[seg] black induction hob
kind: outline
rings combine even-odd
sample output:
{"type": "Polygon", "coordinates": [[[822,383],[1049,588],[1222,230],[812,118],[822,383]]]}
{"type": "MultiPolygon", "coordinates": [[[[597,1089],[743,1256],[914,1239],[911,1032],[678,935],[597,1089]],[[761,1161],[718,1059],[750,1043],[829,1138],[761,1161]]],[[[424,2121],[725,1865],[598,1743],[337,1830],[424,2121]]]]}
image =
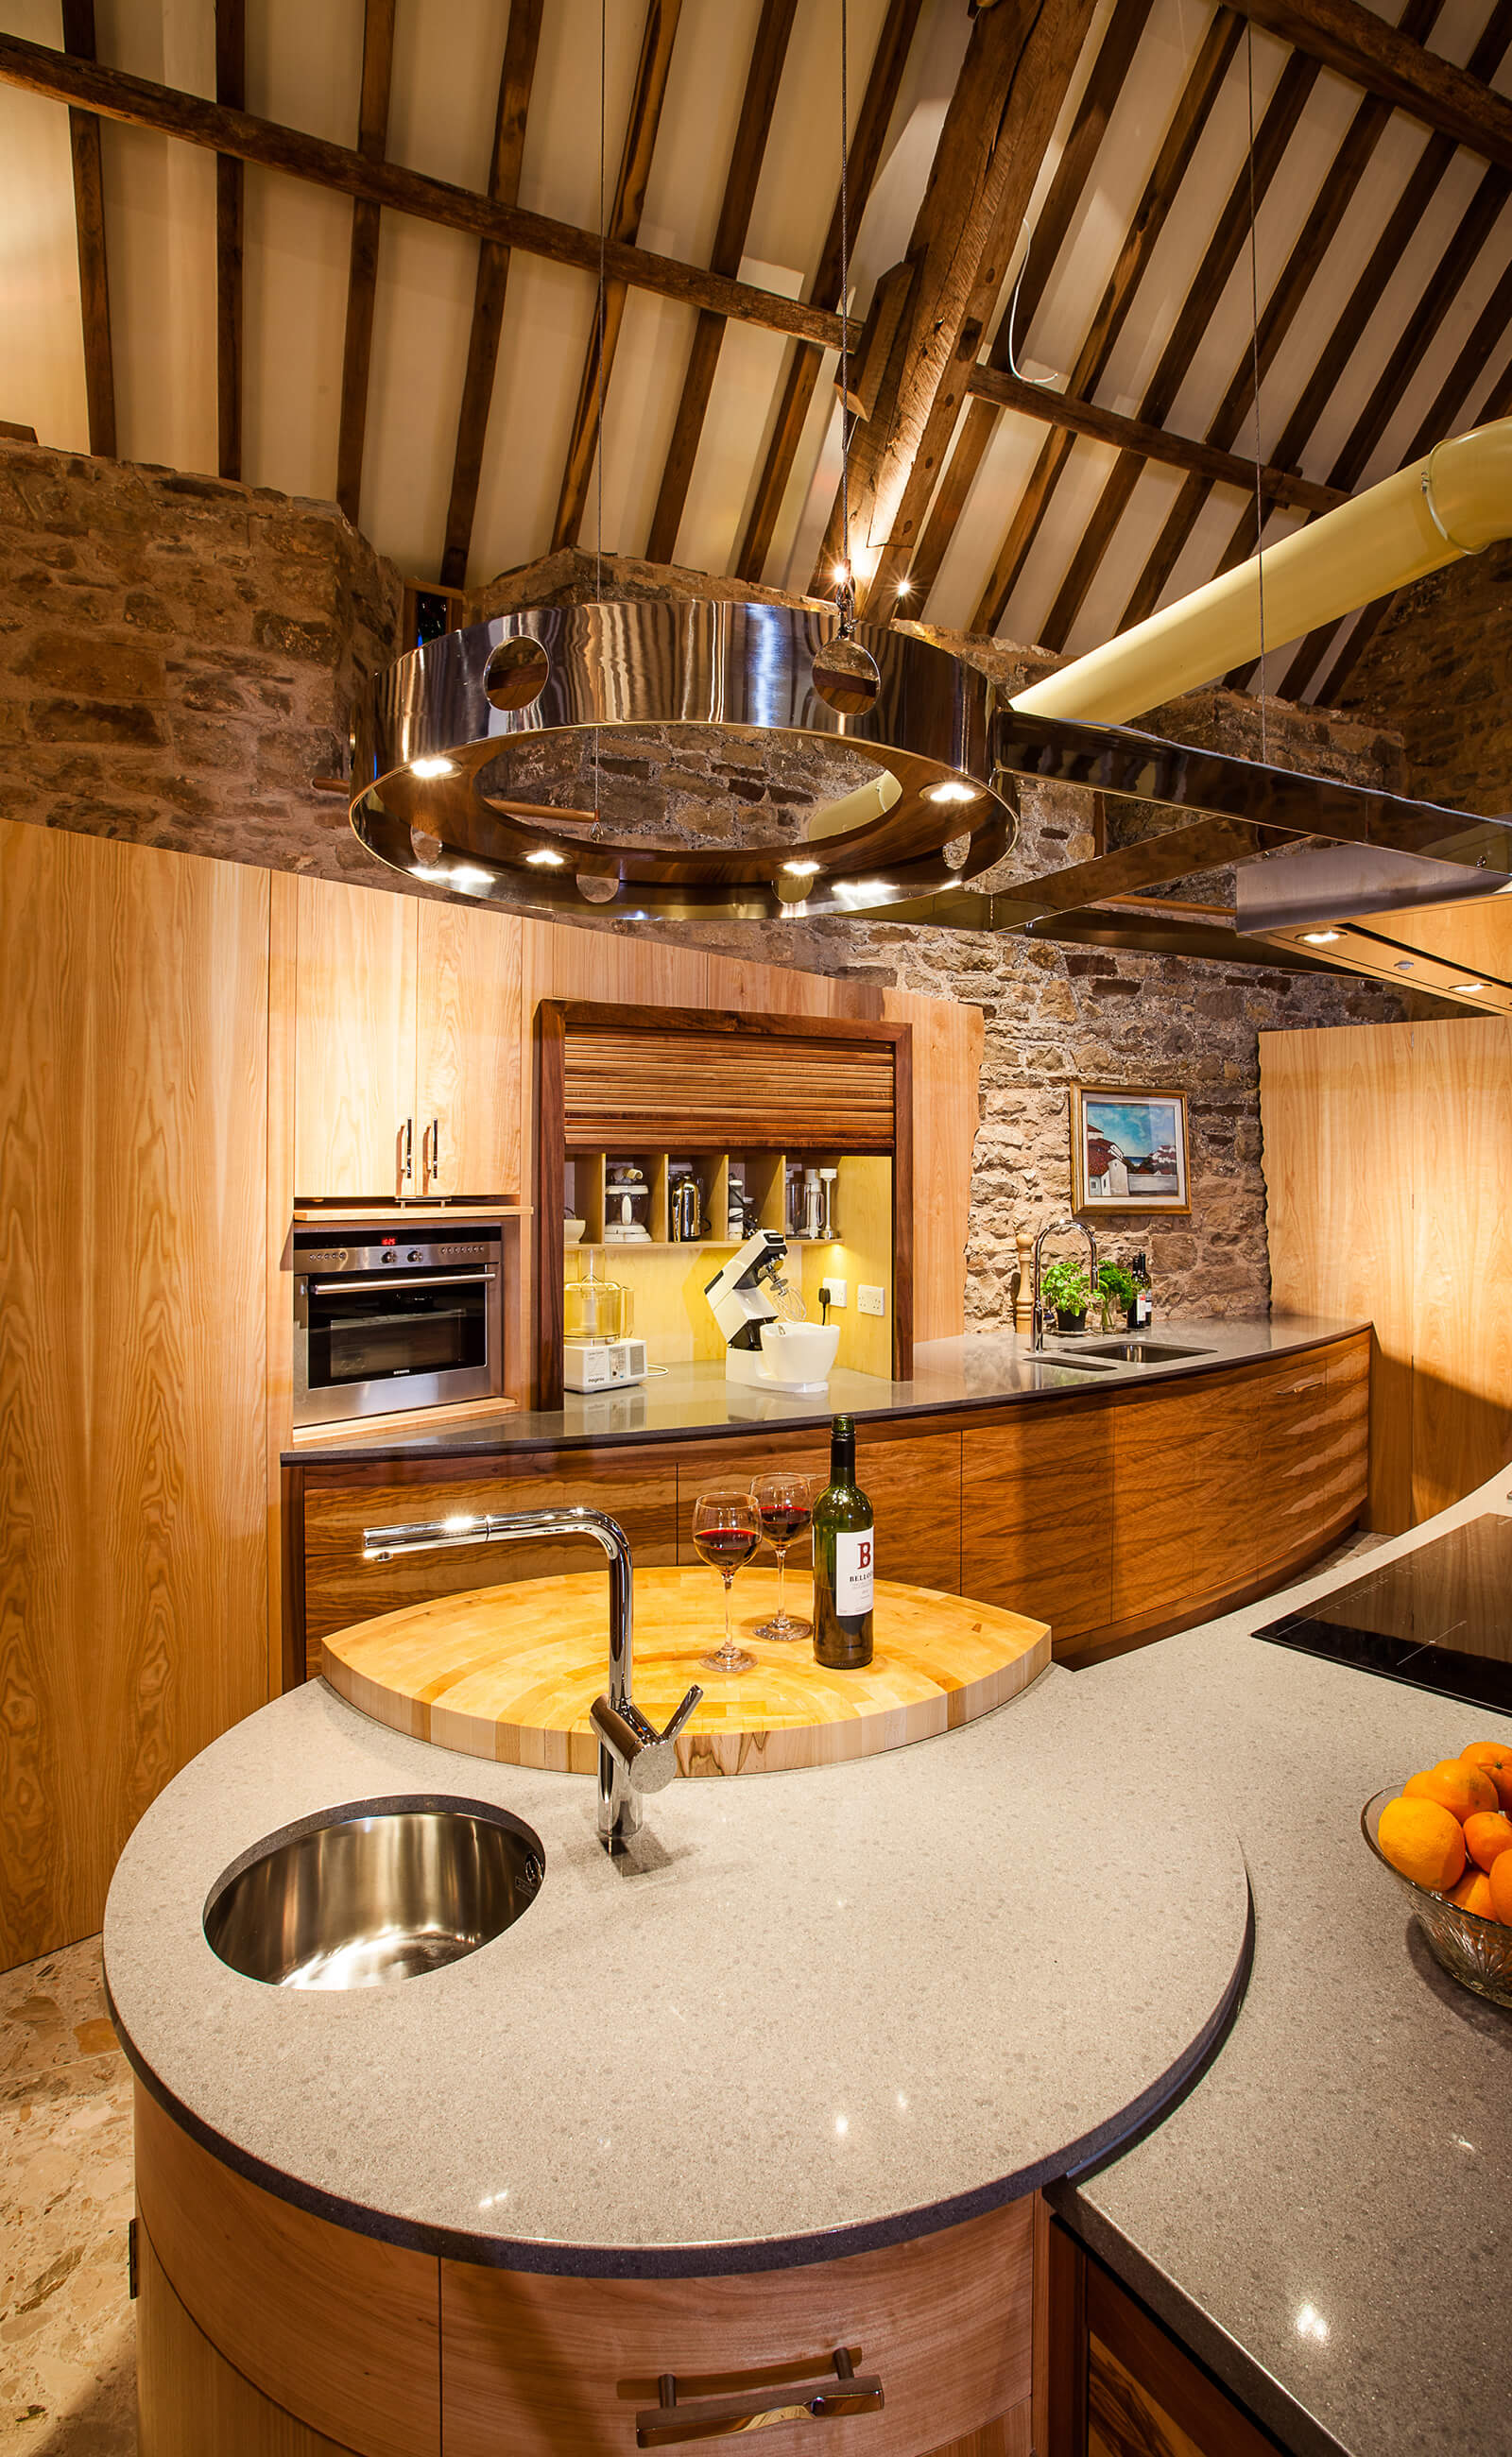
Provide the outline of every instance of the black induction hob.
{"type": "Polygon", "coordinates": [[[1258,1630],[1255,1635],[1273,1641],[1467,1702],[1512,1713],[1512,1518],[1490,1515],[1473,1520],[1258,1630]]]}

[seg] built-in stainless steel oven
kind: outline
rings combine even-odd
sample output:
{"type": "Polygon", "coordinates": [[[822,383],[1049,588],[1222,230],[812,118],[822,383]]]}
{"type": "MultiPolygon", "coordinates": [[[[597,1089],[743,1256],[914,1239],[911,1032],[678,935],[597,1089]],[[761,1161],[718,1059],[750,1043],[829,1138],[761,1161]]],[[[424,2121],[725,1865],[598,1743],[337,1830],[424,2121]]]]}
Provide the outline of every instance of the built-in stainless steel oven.
{"type": "Polygon", "coordinates": [[[296,1230],[294,1249],[295,1323],[293,1416],[298,1427],[500,1395],[503,1388],[501,1233],[497,1226],[462,1226],[445,1232],[362,1229],[346,1234],[321,1227],[296,1230]]]}

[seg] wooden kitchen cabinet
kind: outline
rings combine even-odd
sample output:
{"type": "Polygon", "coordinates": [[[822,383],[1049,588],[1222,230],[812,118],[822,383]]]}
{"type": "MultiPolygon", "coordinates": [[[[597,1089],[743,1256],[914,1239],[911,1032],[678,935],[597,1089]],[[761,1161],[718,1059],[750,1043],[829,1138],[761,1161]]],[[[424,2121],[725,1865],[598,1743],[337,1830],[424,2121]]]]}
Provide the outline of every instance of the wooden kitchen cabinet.
{"type": "Polygon", "coordinates": [[[498,1199],[517,1192],[520,1167],[520,922],[514,918],[302,878],[298,890],[295,976],[295,1191],[297,1199],[389,1200],[396,1195],[498,1199]]]}
{"type": "Polygon", "coordinates": [[[1016,1408],[997,1427],[966,1427],[963,1446],[961,1585],[965,1595],[1049,1622],[1056,1655],[1091,1632],[1104,1633],[1109,1619],[1112,1544],[1112,1412],[1104,1406],[1037,1404],[1016,1408]]]}

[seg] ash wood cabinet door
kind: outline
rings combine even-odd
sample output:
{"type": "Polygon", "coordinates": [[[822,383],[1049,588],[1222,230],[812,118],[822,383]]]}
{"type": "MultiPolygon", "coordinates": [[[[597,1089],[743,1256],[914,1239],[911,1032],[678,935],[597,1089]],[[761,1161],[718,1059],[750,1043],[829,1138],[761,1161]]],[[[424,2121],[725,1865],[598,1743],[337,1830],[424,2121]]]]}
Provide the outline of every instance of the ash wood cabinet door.
{"type": "Polygon", "coordinates": [[[1112,1554],[1113,1412],[1104,1406],[1059,1409],[1040,1402],[1016,1411],[1012,1419],[1000,1427],[964,1431],[963,1446],[961,1592],[1049,1623],[1057,1655],[1091,1631],[1104,1632],[1109,1621],[1112,1554]]]}
{"type": "Polygon", "coordinates": [[[295,1078],[295,1191],[297,1198],[343,1197],[383,1201],[420,1191],[419,1123],[416,1117],[416,980],[419,905],[408,897],[301,878],[297,911],[295,1078]],[[406,1124],[413,1172],[406,1182],[401,1174],[406,1142],[406,1124]]]}
{"type": "Polygon", "coordinates": [[[416,989],[415,1192],[439,1197],[511,1197],[519,1191],[521,1166],[521,924],[518,919],[452,903],[418,905],[418,961],[416,989]]]}
{"type": "Polygon", "coordinates": [[[848,2349],[858,2373],[881,2378],[883,2408],[814,2424],[777,2424],[753,2444],[784,2457],[812,2443],[830,2457],[947,2457],[958,2446],[977,2457],[1028,2457],[1031,2389],[1032,2204],[1026,2199],[932,2236],[873,2253],[751,2276],[622,2280],[539,2276],[442,2261],[443,2442],[447,2457],[577,2457],[584,2451],[634,2452],[636,2411],[657,2405],[659,2376],[673,2375],[680,2405],[823,2378],[836,2347],[848,2349]]]}

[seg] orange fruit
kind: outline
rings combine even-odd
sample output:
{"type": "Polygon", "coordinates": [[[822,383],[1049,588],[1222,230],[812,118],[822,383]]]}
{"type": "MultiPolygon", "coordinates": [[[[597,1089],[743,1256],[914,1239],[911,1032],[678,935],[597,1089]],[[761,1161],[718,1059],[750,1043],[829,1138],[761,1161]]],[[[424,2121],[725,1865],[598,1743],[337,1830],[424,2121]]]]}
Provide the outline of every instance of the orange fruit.
{"type": "Polygon", "coordinates": [[[1477,1811],[1465,1821],[1464,1833],[1469,1857],[1483,1870],[1489,1870],[1495,1859],[1512,1846],[1512,1821],[1502,1812],[1477,1811]]]}
{"type": "Polygon", "coordinates": [[[1491,1916],[1505,1925],[1512,1926],[1512,1852],[1500,1855],[1488,1874],[1488,1885],[1491,1900],[1491,1916]]]}
{"type": "Polygon", "coordinates": [[[1459,1907],[1483,1917],[1494,1918],[1493,1901],[1488,1878],[1481,1869],[1470,1869],[1450,1892],[1448,1899],[1459,1907]]]}
{"type": "Polygon", "coordinates": [[[1444,1890],[1458,1883],[1464,1868],[1464,1841],[1460,1825],[1449,1810],[1434,1800],[1414,1796],[1388,1802],[1381,1811],[1377,1833],[1380,1850],[1393,1867],[1418,1884],[1434,1890],[1444,1890]]]}
{"type": "Polygon", "coordinates": [[[1430,1769],[1414,1774],[1403,1787],[1406,1797],[1436,1802],[1461,1822],[1478,1811],[1494,1811],[1499,1806],[1496,1786],[1488,1773],[1459,1759],[1441,1761],[1430,1769]]]}
{"type": "Polygon", "coordinates": [[[1494,1742],[1472,1743],[1460,1753],[1461,1760],[1488,1774],[1495,1785],[1503,1809],[1512,1814],[1512,1745],[1494,1742]]]}

